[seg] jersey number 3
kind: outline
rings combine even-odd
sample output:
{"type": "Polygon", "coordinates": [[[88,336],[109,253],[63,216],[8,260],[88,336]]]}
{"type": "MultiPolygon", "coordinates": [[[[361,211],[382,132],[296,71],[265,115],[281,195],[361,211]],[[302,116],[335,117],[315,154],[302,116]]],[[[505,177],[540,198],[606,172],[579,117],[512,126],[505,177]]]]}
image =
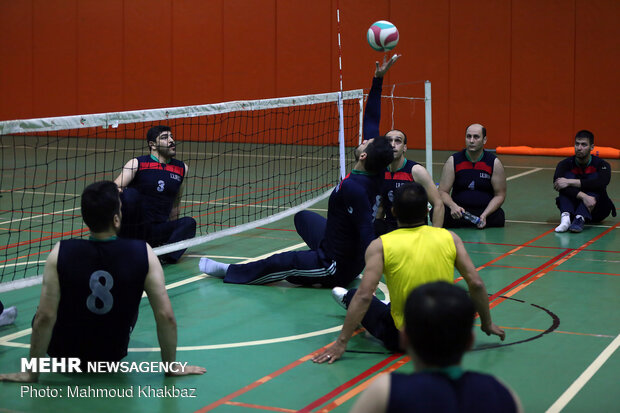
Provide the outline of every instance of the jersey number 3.
{"type": "Polygon", "coordinates": [[[108,313],[113,308],[113,297],[110,291],[113,286],[113,279],[110,273],[100,270],[98,270],[91,274],[89,285],[92,292],[88,297],[86,303],[87,308],[92,312],[96,314],[101,315],[108,313]],[[104,284],[101,284],[101,279],[104,279],[104,284]]]}

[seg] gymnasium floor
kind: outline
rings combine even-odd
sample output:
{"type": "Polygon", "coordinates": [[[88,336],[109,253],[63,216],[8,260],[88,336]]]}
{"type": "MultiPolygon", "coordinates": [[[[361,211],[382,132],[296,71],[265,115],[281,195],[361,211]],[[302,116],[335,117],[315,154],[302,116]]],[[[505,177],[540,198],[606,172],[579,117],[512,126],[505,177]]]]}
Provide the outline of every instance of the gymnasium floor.
{"type": "MultiPolygon", "coordinates": [[[[191,249],[179,264],[165,267],[166,280],[179,327],[178,360],[207,367],[206,375],[174,378],[152,373],[70,375],[44,374],[34,387],[0,382],[0,412],[66,412],[127,410],[133,412],[183,412],[206,411],[229,412],[292,411],[345,412],[373,378],[385,371],[413,371],[407,356],[387,354],[379,344],[361,333],[354,337],[344,358],[332,365],[317,365],[308,360],[314,352],[336,339],[345,312],[332,301],[329,290],[298,288],[283,283],[267,286],[224,285],[221,280],[201,275],[197,269],[198,257],[207,256],[227,262],[241,262],[276,252],[304,247],[294,230],[291,217],[267,226],[191,249]],[[133,398],[68,398],[68,387],[83,389],[134,389],[133,398]],[[193,398],[145,397],[139,389],[194,389],[193,398]],[[57,389],[63,397],[34,397],[36,391],[42,392],[57,389]]],[[[618,410],[620,395],[617,390],[620,367],[620,323],[619,218],[609,218],[600,225],[589,226],[580,234],[556,234],[552,231],[559,219],[551,183],[558,158],[501,156],[508,178],[508,196],[504,207],[508,220],[505,228],[480,230],[468,229],[458,230],[491,295],[493,321],[507,330],[507,339],[503,343],[476,330],[476,348],[465,356],[464,367],[497,375],[518,393],[526,411],[609,412],[618,410]]],[[[41,286],[36,286],[1,294],[3,303],[20,308],[16,325],[0,327],[0,373],[20,370],[19,358],[27,356],[31,321],[37,305],[41,286]]],[[[159,361],[154,320],[147,301],[143,300],[140,319],[132,336],[128,361],[159,361]]],[[[610,161],[614,173],[608,191],[616,204],[620,207],[620,160],[610,161]]],[[[437,181],[448,153],[436,152],[433,176],[437,181]]],[[[410,158],[423,162],[423,154],[411,150],[410,158]]],[[[324,214],[326,201],[313,207],[324,214]]]]}

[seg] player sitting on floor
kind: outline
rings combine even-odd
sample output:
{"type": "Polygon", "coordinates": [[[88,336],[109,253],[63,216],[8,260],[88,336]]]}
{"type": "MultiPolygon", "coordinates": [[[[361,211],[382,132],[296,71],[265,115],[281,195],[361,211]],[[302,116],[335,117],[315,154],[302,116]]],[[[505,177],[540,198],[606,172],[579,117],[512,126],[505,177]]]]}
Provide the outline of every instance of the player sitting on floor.
{"type": "MultiPolygon", "coordinates": [[[[177,341],[177,325],[164,282],[163,270],[151,247],[143,241],[117,238],[121,222],[119,193],[116,185],[108,180],[89,185],[83,192],[81,202],[82,216],[91,233],[90,239],[71,239],[58,242],[47,258],[44,270],[40,302],[33,321],[30,351],[30,358],[43,358],[46,353],[55,358],[79,358],[82,364],[93,361],[118,361],[126,356],[131,333],[135,325],[143,291],[147,294],[155,319],[162,361],[170,363],[175,361],[177,341]]],[[[39,372],[23,372],[0,375],[0,381],[34,382],[38,380],[39,372]]],[[[186,365],[184,369],[166,374],[174,375],[203,374],[206,370],[201,367],[186,365]]]]}

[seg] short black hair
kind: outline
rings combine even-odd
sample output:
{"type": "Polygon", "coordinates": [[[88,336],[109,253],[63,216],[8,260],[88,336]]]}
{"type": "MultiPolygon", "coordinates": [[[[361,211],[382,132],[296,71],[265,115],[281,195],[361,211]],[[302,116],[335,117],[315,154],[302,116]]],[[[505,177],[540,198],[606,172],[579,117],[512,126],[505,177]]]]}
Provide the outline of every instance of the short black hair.
{"type": "Polygon", "coordinates": [[[475,310],[473,302],[467,293],[461,288],[446,282],[433,282],[415,288],[410,294],[405,305],[405,330],[411,346],[413,350],[424,362],[433,366],[444,367],[460,363],[462,356],[467,349],[471,337],[475,314],[475,310]]]}
{"type": "Polygon", "coordinates": [[[146,138],[147,142],[155,142],[157,137],[162,133],[165,132],[171,132],[171,128],[167,126],[163,125],[157,125],[152,127],[148,130],[146,138]]]}
{"type": "Polygon", "coordinates": [[[579,138],[587,138],[589,141],[590,145],[593,145],[594,143],[594,136],[592,132],[588,130],[581,130],[579,131],[578,131],[575,137],[575,140],[579,138]]]}
{"type": "Polygon", "coordinates": [[[405,224],[412,224],[424,221],[428,212],[428,196],[424,187],[420,184],[416,182],[410,182],[398,187],[394,192],[394,200],[393,202],[394,214],[399,222],[405,224]]]}
{"type": "Polygon", "coordinates": [[[383,172],[394,159],[393,149],[388,139],[384,136],[380,136],[375,138],[369,143],[364,151],[367,155],[364,166],[365,170],[370,173],[375,174],[383,172]]]}
{"type": "Polygon", "coordinates": [[[100,232],[109,229],[112,224],[114,215],[120,213],[120,202],[118,188],[114,182],[110,181],[100,181],[89,185],[83,190],[81,200],[81,211],[83,220],[92,232],[100,232]]]}
{"type": "Polygon", "coordinates": [[[388,133],[393,132],[398,132],[402,134],[403,136],[403,143],[406,144],[407,144],[407,136],[404,131],[397,129],[393,129],[389,131],[388,132],[388,133]]]}

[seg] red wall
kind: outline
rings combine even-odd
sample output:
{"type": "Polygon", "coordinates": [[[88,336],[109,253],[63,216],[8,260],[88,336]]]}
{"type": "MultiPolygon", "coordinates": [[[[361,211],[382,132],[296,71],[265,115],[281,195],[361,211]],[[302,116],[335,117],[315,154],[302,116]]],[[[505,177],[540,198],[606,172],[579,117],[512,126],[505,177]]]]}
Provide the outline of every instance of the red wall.
{"type": "MultiPolygon", "coordinates": [[[[1,120],[153,108],[337,91],[339,83],[336,13],[336,0],[17,0],[0,2],[0,57],[0,116],[1,120]]],[[[375,61],[383,56],[366,45],[365,32],[373,20],[386,19],[396,24],[402,37],[395,51],[404,55],[387,76],[385,84],[397,83],[394,93],[401,96],[423,96],[423,80],[432,80],[434,146],[438,149],[457,149],[462,147],[465,127],[475,121],[487,126],[490,147],[505,145],[570,146],[576,129],[592,129],[600,146],[620,146],[617,134],[620,129],[620,52],[620,2],[616,0],[433,0],[340,0],[344,89],[369,88],[375,61]]],[[[396,100],[394,126],[407,131],[411,147],[423,147],[424,102],[396,100]]],[[[384,101],[384,129],[391,125],[391,105],[384,101]]]]}

